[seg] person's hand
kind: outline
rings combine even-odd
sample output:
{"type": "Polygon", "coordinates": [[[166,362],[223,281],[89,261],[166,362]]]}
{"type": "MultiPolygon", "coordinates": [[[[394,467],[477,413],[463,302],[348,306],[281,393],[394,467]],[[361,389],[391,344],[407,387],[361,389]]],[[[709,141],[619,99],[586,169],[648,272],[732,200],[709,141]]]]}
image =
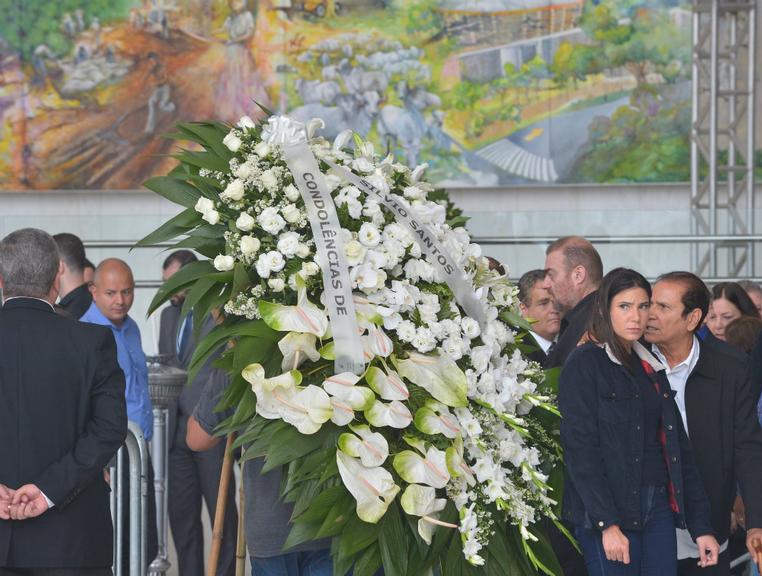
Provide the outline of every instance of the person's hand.
{"type": "Polygon", "coordinates": [[[720,547],[716,539],[713,535],[705,535],[697,538],[696,541],[699,551],[699,560],[698,565],[703,568],[710,566],[716,565],[718,561],[719,551],[720,547]]]}
{"type": "Polygon", "coordinates": [[[11,503],[10,514],[12,520],[23,520],[33,518],[41,515],[48,510],[49,506],[47,501],[41,491],[34,484],[27,484],[16,490],[11,503]]]}
{"type": "Polygon", "coordinates": [[[731,533],[735,533],[739,527],[745,529],[745,507],[742,498],[737,495],[731,513],[731,533]]]}
{"type": "Polygon", "coordinates": [[[758,569],[762,569],[762,528],[748,528],[746,535],[746,545],[752,559],[757,565],[758,569]]]}
{"type": "Polygon", "coordinates": [[[613,525],[602,531],[602,542],[605,553],[608,560],[622,562],[625,564],[630,564],[629,545],[629,541],[617,525],[613,525]]]}
{"type": "Polygon", "coordinates": [[[0,519],[6,520],[10,519],[10,508],[13,497],[15,491],[0,483],[0,519]]]}

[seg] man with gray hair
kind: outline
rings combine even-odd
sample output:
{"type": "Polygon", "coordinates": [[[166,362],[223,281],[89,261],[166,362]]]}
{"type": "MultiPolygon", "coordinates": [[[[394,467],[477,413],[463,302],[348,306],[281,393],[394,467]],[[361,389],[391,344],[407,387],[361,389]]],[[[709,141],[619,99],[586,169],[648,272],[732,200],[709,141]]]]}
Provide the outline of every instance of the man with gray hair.
{"type": "Polygon", "coordinates": [[[547,356],[553,347],[560,328],[561,318],[550,293],[543,285],[546,273],[544,269],[530,270],[522,275],[518,283],[519,293],[518,292],[519,306],[522,317],[533,323],[529,334],[538,348],[529,352],[526,356],[544,366],[547,360],[547,356]]]}
{"type": "Polygon", "coordinates": [[[13,232],[0,241],[0,280],[5,298],[0,313],[0,500],[0,574],[11,576],[106,576],[111,574],[113,543],[109,490],[103,478],[103,470],[125,439],[127,428],[123,371],[118,367],[115,340],[108,328],[78,322],[54,313],[53,305],[59,293],[61,267],[56,242],[44,231],[28,228],[13,232]]]}

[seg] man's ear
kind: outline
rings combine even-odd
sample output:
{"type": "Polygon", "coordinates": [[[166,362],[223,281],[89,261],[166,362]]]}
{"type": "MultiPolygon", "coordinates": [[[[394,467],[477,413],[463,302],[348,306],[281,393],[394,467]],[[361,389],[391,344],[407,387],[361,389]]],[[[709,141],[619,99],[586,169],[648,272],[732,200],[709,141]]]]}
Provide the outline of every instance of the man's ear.
{"type": "Polygon", "coordinates": [[[519,302],[519,309],[522,316],[522,317],[525,316],[526,312],[528,308],[524,303],[519,302]]]}
{"type": "Polygon", "coordinates": [[[581,286],[585,284],[587,276],[587,273],[585,267],[581,265],[577,265],[572,271],[571,277],[572,281],[575,286],[581,286]]]}
{"type": "Polygon", "coordinates": [[[687,328],[691,332],[695,331],[701,321],[702,315],[702,311],[698,308],[694,308],[686,317],[688,323],[687,328]]]}

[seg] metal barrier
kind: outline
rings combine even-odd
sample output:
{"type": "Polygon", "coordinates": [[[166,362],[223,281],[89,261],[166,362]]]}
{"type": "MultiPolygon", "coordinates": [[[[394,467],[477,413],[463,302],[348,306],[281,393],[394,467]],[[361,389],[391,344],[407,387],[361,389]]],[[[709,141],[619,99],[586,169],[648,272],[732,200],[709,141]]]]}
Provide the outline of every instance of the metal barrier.
{"type": "Polygon", "coordinates": [[[123,561],[124,557],[123,542],[124,488],[121,481],[121,475],[124,465],[124,454],[126,448],[129,470],[129,533],[130,537],[129,564],[129,576],[145,576],[147,571],[147,545],[146,536],[147,532],[148,464],[148,453],[147,446],[140,427],[131,420],[128,424],[128,433],[124,445],[117,453],[115,465],[110,466],[111,494],[111,510],[114,527],[114,564],[113,568],[115,576],[126,576],[123,572],[123,561]]]}

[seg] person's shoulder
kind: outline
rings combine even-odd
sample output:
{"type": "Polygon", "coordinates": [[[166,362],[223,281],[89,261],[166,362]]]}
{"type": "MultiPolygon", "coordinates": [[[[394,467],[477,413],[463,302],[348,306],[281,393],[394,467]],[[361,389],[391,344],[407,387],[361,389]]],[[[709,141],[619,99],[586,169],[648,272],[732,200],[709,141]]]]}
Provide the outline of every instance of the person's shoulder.
{"type": "Polygon", "coordinates": [[[707,338],[701,343],[700,354],[706,354],[712,356],[712,362],[721,363],[725,365],[744,366],[749,363],[749,356],[736,347],[714,337],[707,338]]]}
{"type": "Polygon", "coordinates": [[[609,362],[605,349],[601,346],[592,342],[588,342],[577,347],[570,353],[565,362],[562,369],[562,373],[574,371],[581,369],[586,366],[593,367],[609,362]]]}

